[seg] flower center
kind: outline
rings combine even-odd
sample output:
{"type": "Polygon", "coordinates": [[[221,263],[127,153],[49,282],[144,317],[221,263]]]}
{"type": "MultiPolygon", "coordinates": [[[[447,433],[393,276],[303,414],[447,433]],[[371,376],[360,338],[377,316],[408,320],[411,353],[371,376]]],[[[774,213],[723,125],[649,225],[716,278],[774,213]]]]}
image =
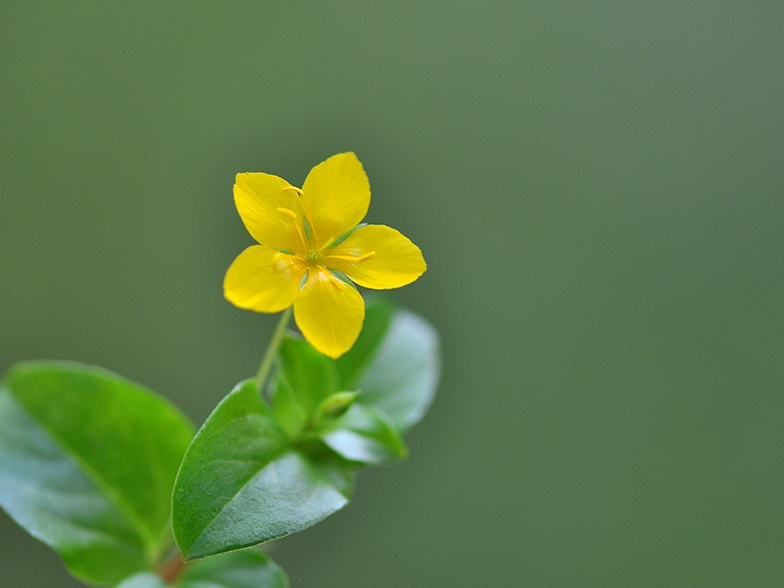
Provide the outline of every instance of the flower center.
{"type": "Polygon", "coordinates": [[[309,251],[307,255],[307,261],[310,266],[314,266],[319,265],[320,261],[320,255],[318,252],[314,251],[309,251]]]}

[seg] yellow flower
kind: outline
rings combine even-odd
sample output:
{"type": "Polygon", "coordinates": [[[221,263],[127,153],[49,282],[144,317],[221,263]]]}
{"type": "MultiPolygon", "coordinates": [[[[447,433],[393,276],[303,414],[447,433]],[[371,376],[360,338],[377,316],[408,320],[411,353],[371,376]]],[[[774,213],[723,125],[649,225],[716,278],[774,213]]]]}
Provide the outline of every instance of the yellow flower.
{"type": "Polygon", "coordinates": [[[333,156],[311,170],[301,190],[279,177],[263,173],[242,173],[237,175],[234,191],[235,205],[248,231],[259,244],[251,246],[241,253],[228,269],[224,282],[225,298],[240,308],[272,313],[286,309],[293,304],[295,321],[305,338],[322,353],[336,359],[351,348],[360,332],[365,314],[364,300],[348,278],[360,286],[375,289],[397,288],[413,282],[426,270],[426,264],[418,247],[396,230],[383,225],[359,225],[369,207],[370,195],[369,183],[361,163],[352,152],[333,156]]]}

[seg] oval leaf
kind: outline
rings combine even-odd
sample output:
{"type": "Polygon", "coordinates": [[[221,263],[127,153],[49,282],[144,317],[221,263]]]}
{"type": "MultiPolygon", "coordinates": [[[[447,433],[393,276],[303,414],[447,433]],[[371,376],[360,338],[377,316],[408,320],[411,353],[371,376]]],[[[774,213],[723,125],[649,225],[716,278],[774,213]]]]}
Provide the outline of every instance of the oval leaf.
{"type": "Polygon", "coordinates": [[[362,390],[356,403],[379,409],[388,416],[399,431],[404,432],[421,420],[431,404],[436,391],[440,375],[440,359],[439,338],[436,331],[427,321],[410,311],[396,307],[383,297],[373,297],[368,300],[367,314],[363,330],[354,348],[336,361],[342,380],[339,388],[347,390],[362,390]]]}
{"type": "Polygon", "coordinates": [[[391,321],[398,308],[384,295],[372,294],[366,297],[366,310],[361,332],[357,340],[351,349],[335,361],[339,372],[343,388],[348,389],[355,389],[369,365],[389,328],[391,321]]]}
{"type": "Polygon", "coordinates": [[[122,583],[118,584],[116,588],[169,588],[167,584],[157,575],[147,572],[141,572],[125,579],[122,583]]]}
{"type": "Polygon", "coordinates": [[[276,564],[263,554],[256,551],[244,550],[220,555],[195,562],[186,569],[176,587],[181,588],[252,588],[288,588],[289,582],[283,570],[276,564]]]}
{"type": "Polygon", "coordinates": [[[345,505],[347,500],[324,470],[290,447],[285,433],[276,422],[271,410],[256,392],[253,380],[248,380],[235,388],[218,406],[199,431],[185,455],[175,484],[172,513],[175,538],[185,559],[193,559],[253,545],[298,531],[314,524],[345,505]]]}
{"type": "MultiPolygon", "coordinates": [[[[281,568],[263,554],[255,551],[237,551],[208,558],[190,564],[174,584],[174,588],[289,588],[289,583],[287,577],[281,568]]],[[[159,576],[145,571],[127,578],[116,588],[167,588],[171,585],[165,583],[159,576]]]]}
{"type": "Polygon", "coordinates": [[[355,404],[349,408],[347,412],[328,429],[320,432],[321,439],[334,451],[346,460],[367,464],[381,464],[405,457],[408,452],[398,432],[385,416],[370,408],[355,404]]]}
{"type": "Polygon", "coordinates": [[[135,571],[150,568],[171,542],[169,527],[169,498],[177,466],[193,433],[189,422],[172,406],[149,391],[103,369],[71,363],[34,362],[19,364],[10,370],[0,390],[0,505],[26,530],[56,550],[74,575],[94,583],[113,583],[135,571]]]}

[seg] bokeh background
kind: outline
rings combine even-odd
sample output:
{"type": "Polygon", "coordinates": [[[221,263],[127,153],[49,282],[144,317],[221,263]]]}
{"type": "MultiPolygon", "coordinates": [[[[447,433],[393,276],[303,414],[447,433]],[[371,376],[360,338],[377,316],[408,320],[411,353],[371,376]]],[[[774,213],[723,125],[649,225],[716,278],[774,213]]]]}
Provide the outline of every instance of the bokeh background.
{"type": "MultiPolygon", "coordinates": [[[[63,358],[103,365],[167,395],[200,424],[234,383],[254,372],[276,318],[235,309],[222,298],[222,275],[236,255],[251,242],[232,204],[234,174],[266,170],[299,185],[311,167],[334,153],[353,149],[365,166],[374,193],[368,220],[396,227],[421,247],[430,266],[422,279],[392,295],[436,325],[443,337],[443,381],[430,414],[408,437],[409,460],[362,475],[353,505],[311,529],[272,544],[272,555],[289,573],[293,587],[776,587],[784,585],[784,16],[780,1],[498,2],[435,1],[335,2],[3,2],[0,11],[0,370],[23,358],[63,358]]],[[[57,558],[0,512],[0,584],[14,588],[75,587],[57,558]]]]}

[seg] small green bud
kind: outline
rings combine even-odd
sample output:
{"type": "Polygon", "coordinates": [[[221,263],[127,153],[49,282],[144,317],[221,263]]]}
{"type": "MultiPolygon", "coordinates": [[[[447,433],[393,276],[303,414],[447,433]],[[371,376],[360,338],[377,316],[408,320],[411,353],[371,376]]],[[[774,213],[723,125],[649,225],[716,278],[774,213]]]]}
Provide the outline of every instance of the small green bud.
{"type": "Polygon", "coordinates": [[[361,391],[354,391],[352,392],[345,391],[335,393],[324,399],[317,408],[315,416],[315,420],[320,421],[326,419],[332,420],[340,417],[349,409],[359,395],[361,391]]]}

